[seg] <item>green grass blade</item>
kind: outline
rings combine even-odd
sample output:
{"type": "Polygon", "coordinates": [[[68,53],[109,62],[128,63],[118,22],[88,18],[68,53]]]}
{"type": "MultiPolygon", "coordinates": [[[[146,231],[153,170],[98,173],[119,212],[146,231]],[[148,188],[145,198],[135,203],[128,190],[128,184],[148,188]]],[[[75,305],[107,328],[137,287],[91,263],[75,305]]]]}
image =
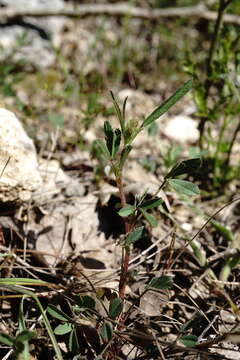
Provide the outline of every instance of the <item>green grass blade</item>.
{"type": "MultiPolygon", "coordinates": [[[[24,316],[23,305],[24,301],[24,297],[23,297],[20,304],[19,311],[18,319],[19,323],[19,332],[21,332],[25,330],[27,330],[25,324],[24,316]]],[[[30,358],[29,348],[29,344],[28,340],[27,340],[23,342],[24,346],[23,351],[23,360],[29,360],[30,358]]]]}
{"type": "Polygon", "coordinates": [[[1,279],[0,280],[0,286],[3,285],[16,285],[14,286],[21,285],[27,285],[31,286],[38,285],[47,286],[50,284],[46,282],[41,280],[36,279],[20,278],[3,278],[1,279]]]}
{"type": "Polygon", "coordinates": [[[44,310],[37,296],[34,293],[34,298],[41,312],[43,319],[44,323],[53,346],[58,360],[63,360],[63,358],[55,336],[53,330],[44,310]]]}
{"type": "MultiPolygon", "coordinates": [[[[29,297],[32,297],[35,301],[40,311],[46,328],[56,354],[57,360],[63,360],[63,359],[60,348],[59,347],[52,328],[50,323],[42,306],[38,298],[32,291],[13,285],[8,285],[4,284],[4,281],[0,281],[1,288],[2,287],[7,289],[5,290],[9,290],[15,292],[20,293],[29,297]]],[[[23,279],[26,280],[32,280],[32,282],[40,282],[40,280],[30,279],[23,279]]],[[[19,279],[15,279],[17,284],[19,279]]],[[[28,281],[28,286],[30,282],[31,281],[28,281]]],[[[0,279],[1,280],[6,280],[4,279],[0,279]]],[[[44,282],[43,282],[43,283],[47,284],[44,282]]]]}

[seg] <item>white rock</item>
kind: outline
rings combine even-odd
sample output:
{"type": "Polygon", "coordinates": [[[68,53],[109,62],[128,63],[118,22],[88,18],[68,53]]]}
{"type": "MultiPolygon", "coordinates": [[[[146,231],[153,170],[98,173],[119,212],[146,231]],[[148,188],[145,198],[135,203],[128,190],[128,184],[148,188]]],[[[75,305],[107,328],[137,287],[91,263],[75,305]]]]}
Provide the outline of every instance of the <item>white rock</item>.
{"type": "MultiPolygon", "coordinates": [[[[66,19],[62,17],[48,17],[42,18],[24,17],[25,26],[18,24],[6,24],[1,29],[0,45],[1,47],[0,60],[4,61],[10,57],[13,60],[24,60],[24,62],[38,68],[47,68],[53,65],[56,59],[56,53],[53,45],[55,42],[55,36],[57,39],[64,26],[66,19]]],[[[0,5],[15,11],[24,9],[25,8],[35,10],[53,9],[61,11],[66,5],[63,0],[11,0],[0,0],[0,5]]]]}
{"type": "Polygon", "coordinates": [[[35,148],[33,142],[26,133],[21,123],[13,113],[3,108],[0,108],[0,172],[2,175],[0,178],[0,202],[5,203],[19,203],[31,200],[32,193],[38,189],[42,182],[38,169],[37,157],[35,148]]]}
{"type": "Polygon", "coordinates": [[[62,0],[50,0],[52,1],[46,0],[1,0],[0,2],[2,6],[5,6],[13,8],[22,10],[22,9],[27,7],[29,9],[44,9],[49,8],[62,9],[64,6],[64,1],[62,0]]]}
{"type": "Polygon", "coordinates": [[[173,140],[177,141],[181,143],[190,142],[188,143],[193,143],[197,141],[199,136],[199,132],[197,128],[197,121],[196,121],[189,117],[184,115],[178,115],[167,122],[165,129],[163,129],[164,134],[169,138],[173,140]]]}

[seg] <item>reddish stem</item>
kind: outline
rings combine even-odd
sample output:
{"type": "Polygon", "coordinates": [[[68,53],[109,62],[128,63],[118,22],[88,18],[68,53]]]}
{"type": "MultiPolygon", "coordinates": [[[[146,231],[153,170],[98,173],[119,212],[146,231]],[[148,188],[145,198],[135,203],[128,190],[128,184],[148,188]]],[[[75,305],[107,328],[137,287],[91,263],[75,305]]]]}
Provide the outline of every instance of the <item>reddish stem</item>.
{"type": "MultiPolygon", "coordinates": [[[[129,250],[125,248],[123,248],[122,259],[122,267],[120,276],[119,287],[119,296],[123,301],[125,297],[125,292],[127,279],[127,275],[129,264],[129,259],[130,257],[129,250]]],[[[126,204],[126,200],[124,191],[123,187],[122,178],[121,176],[116,179],[116,182],[119,190],[119,194],[121,202],[121,206],[124,207],[126,204]]],[[[131,225],[128,220],[128,218],[124,218],[125,234],[127,235],[131,230],[131,225]]]]}
{"type": "Polygon", "coordinates": [[[129,253],[125,248],[124,250],[122,271],[121,272],[119,284],[119,296],[123,301],[125,297],[125,292],[127,279],[127,275],[129,264],[129,253]]]}

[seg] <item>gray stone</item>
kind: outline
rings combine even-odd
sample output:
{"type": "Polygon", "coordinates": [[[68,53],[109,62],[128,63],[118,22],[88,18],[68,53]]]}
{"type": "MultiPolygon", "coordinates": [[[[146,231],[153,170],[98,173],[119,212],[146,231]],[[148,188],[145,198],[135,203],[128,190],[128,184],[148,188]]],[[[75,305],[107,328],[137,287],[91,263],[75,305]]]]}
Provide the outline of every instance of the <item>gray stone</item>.
{"type": "Polygon", "coordinates": [[[36,151],[33,142],[26,133],[21,123],[13,113],[3,108],[0,108],[0,175],[1,173],[0,182],[0,203],[22,203],[30,200],[33,192],[37,190],[42,183],[42,179],[38,170],[38,165],[36,151]]]}
{"type": "MultiPolygon", "coordinates": [[[[26,17],[22,20],[24,21],[24,26],[20,24],[7,24],[1,29],[0,42],[1,52],[0,59],[4,60],[10,57],[14,60],[24,60],[28,65],[40,68],[48,68],[54,64],[56,57],[56,53],[53,45],[55,41],[55,37],[58,37],[67,19],[60,17],[52,17],[40,18],[26,17]]],[[[65,4],[63,0],[53,0],[49,1],[43,0],[0,0],[0,4],[16,11],[25,7],[35,10],[48,9],[60,10],[64,8],[65,4]]]]}

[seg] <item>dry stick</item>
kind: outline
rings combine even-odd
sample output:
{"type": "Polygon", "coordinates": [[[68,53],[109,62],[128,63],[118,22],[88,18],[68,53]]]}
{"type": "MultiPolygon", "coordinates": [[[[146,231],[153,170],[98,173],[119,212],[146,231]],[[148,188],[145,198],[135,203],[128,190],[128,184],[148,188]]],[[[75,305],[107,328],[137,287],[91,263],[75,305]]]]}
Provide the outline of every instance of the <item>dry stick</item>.
{"type": "MultiPolygon", "coordinates": [[[[132,259],[129,263],[129,265],[132,265],[132,267],[135,267],[141,264],[144,260],[139,260],[141,261],[136,264],[132,264],[135,262],[139,259],[144,256],[151,250],[155,247],[161,242],[166,239],[169,235],[171,235],[173,231],[171,230],[170,230],[155,242],[152,244],[139,255],[138,255],[132,259]]],[[[158,250],[159,251],[161,251],[168,247],[170,245],[165,245],[164,247],[158,250]]]]}
{"type": "Polygon", "coordinates": [[[8,165],[11,158],[11,156],[9,156],[5,164],[4,165],[4,166],[0,174],[0,179],[3,175],[5,170],[8,165]]]}
{"type": "MultiPolygon", "coordinates": [[[[0,11],[0,16],[1,24],[16,18],[28,16],[35,17],[39,17],[60,16],[76,18],[80,17],[104,15],[115,16],[129,16],[139,18],[152,20],[161,18],[178,17],[193,17],[200,18],[212,21],[217,19],[218,14],[214,11],[209,11],[205,5],[201,3],[195,6],[158,9],[154,9],[135,7],[125,3],[118,4],[104,4],[84,5],[73,7],[67,6],[62,9],[47,8],[45,9],[27,9],[29,8],[21,9],[11,9],[7,8],[0,11]]],[[[223,21],[227,23],[231,23],[236,25],[240,25],[240,17],[236,15],[228,14],[223,15],[223,21]]]]}

